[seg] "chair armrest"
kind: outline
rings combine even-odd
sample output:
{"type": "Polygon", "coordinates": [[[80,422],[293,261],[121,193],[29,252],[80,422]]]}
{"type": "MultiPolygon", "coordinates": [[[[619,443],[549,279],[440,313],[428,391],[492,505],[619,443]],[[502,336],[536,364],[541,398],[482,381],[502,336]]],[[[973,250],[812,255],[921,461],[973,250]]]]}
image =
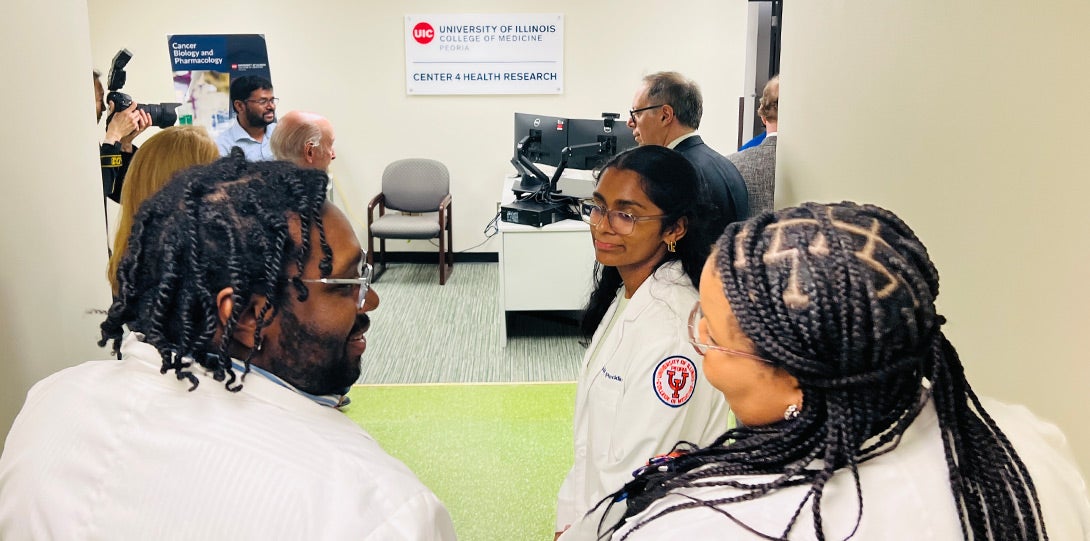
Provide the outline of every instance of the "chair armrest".
{"type": "Polygon", "coordinates": [[[438,210],[439,214],[438,215],[439,225],[442,230],[447,222],[452,200],[451,196],[448,192],[441,201],[438,210]]]}
{"type": "Polygon", "coordinates": [[[373,212],[375,207],[379,206],[379,217],[383,216],[385,212],[384,195],[383,193],[378,193],[369,203],[367,209],[367,217],[369,226],[373,221],[373,212]]]}

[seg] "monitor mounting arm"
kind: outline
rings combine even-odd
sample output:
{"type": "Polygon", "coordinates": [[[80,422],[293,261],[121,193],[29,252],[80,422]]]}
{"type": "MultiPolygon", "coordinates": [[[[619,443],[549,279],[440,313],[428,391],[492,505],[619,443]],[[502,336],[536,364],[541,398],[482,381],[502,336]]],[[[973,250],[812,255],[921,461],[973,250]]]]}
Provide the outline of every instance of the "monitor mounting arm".
{"type": "Polygon", "coordinates": [[[589,156],[601,154],[610,150],[611,146],[610,141],[601,141],[565,147],[561,154],[561,161],[553,175],[549,183],[549,191],[552,193],[560,193],[557,189],[557,184],[563,172],[571,158],[576,157],[589,156]]]}
{"type": "Polygon", "coordinates": [[[547,189],[549,185],[549,177],[537,167],[527,155],[531,144],[535,142],[540,142],[540,138],[532,135],[527,135],[522,138],[517,145],[516,153],[511,162],[519,173],[524,177],[529,177],[541,184],[543,191],[547,189]]]}

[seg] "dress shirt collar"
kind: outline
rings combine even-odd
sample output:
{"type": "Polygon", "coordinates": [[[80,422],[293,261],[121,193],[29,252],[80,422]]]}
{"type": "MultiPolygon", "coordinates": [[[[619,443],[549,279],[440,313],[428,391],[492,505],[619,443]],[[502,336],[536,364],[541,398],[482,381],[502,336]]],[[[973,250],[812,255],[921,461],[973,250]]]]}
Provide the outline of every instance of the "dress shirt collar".
{"type": "Polygon", "coordinates": [[[696,131],[692,131],[677,138],[667,145],[667,148],[674,149],[683,141],[687,139],[698,135],[696,131]]]}
{"type": "MultiPolygon", "coordinates": [[[[301,395],[323,406],[338,408],[346,406],[351,402],[347,394],[351,387],[344,389],[343,394],[338,394],[316,395],[300,390],[276,375],[255,365],[250,364],[250,372],[259,374],[274,383],[301,395]]],[[[245,364],[238,359],[232,358],[232,366],[237,373],[241,374],[245,374],[245,364]]]]}

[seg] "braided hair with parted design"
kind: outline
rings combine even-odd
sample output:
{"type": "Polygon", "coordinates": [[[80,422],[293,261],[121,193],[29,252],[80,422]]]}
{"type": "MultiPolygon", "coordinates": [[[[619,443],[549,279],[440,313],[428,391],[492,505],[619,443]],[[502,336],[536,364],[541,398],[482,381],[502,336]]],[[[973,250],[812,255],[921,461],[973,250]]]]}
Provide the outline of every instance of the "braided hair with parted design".
{"type": "Polygon", "coordinates": [[[859,464],[894,449],[927,400],[934,401],[954,500],[965,539],[1048,539],[1036,490],[1023,461],[967,383],[958,354],[939,328],[946,320],[934,308],[940,280],[927,252],[912,230],[893,213],[877,207],[843,203],[834,205],[809,204],[762,215],[727,227],[713,254],[727,300],[744,334],[753,341],[758,355],[796,378],[804,398],[800,416],[766,426],[736,427],[702,450],[682,447],[685,453],[660,469],[648,468],[602,504],[613,506],[625,501],[624,518],[612,525],[601,524],[604,537],[673,489],[700,486],[726,486],[741,490],[731,497],[707,502],[694,498],[636,522],[625,536],[646,523],[677,510],[705,506],[730,517],[730,502],[756,500],[784,486],[810,486],[779,535],[748,530],[766,539],[785,539],[809,501],[816,538],[825,539],[821,515],[822,491],[837,470],[847,470],[853,478],[858,511],[853,536],[865,511],[866,496],[860,483],[859,464]],[[731,475],[773,474],[768,482],[739,481],[731,475]]]}
{"type": "Polygon", "coordinates": [[[179,380],[187,379],[195,390],[199,382],[190,370],[194,362],[207,369],[232,392],[241,389],[231,368],[230,344],[234,328],[252,295],[264,295],[268,301],[258,315],[254,333],[254,347],[244,360],[247,372],[253,351],[260,348],[263,330],[286,301],[289,283],[301,302],[309,295],[301,276],[311,249],[310,235],[302,234],[297,244],[292,237],[292,225],[304,232],[317,228],[322,256],[319,266],[322,276],[328,276],[332,266],[332,251],[326,243],[321,216],[328,178],[323,172],[300,168],[286,162],[248,162],[237,147],[230,155],[211,164],[183,171],[142,206],[132,228],[126,253],[118,268],[119,291],[101,326],[100,347],[111,341],[116,356],[125,327],[144,336],[144,341],[156,347],[162,358],[162,373],[173,370],[179,380]],[[219,323],[215,295],[226,287],[232,288],[233,309],[222,330],[221,340],[214,340],[219,323]]]}

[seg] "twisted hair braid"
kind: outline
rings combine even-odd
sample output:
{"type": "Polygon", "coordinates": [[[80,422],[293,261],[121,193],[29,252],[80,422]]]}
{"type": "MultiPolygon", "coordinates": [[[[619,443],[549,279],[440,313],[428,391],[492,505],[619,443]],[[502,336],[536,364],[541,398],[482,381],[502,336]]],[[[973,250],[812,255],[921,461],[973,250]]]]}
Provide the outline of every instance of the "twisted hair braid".
{"type": "MultiPolygon", "coordinates": [[[[257,316],[254,332],[255,349],[262,344],[262,333],[284,303],[290,282],[300,301],[306,300],[307,290],[300,277],[311,249],[310,235],[303,233],[297,246],[290,233],[296,219],[302,233],[317,228],[322,256],[319,267],[324,277],[331,271],[332,256],[320,217],[328,178],[324,173],[299,168],[287,162],[248,162],[237,148],[231,155],[211,164],[183,171],[142,206],[130,234],[128,249],[118,268],[119,292],[102,323],[100,347],[111,341],[114,353],[118,354],[124,327],[144,335],[144,341],[156,347],[162,358],[162,373],[173,370],[177,378],[190,381],[194,390],[199,382],[190,370],[193,363],[201,365],[233,392],[242,389],[231,366],[229,347],[240,316],[254,294],[264,296],[268,300],[257,316]],[[223,326],[218,343],[214,343],[219,323],[215,296],[226,287],[232,288],[233,309],[223,326]]],[[[244,359],[245,371],[249,371],[252,352],[244,359]]]]}
{"type": "Polygon", "coordinates": [[[1033,481],[1013,446],[986,411],[968,383],[957,352],[940,330],[945,321],[934,306],[940,280],[925,248],[905,222],[882,208],[843,203],[834,205],[807,204],[730,226],[719,240],[713,256],[730,306],[744,334],[753,341],[758,355],[797,378],[805,406],[798,418],[769,425],[733,428],[706,448],[679,447],[687,452],[659,470],[645,471],[606,501],[611,508],[616,495],[626,494],[625,518],[605,529],[605,536],[675,488],[725,486],[740,489],[735,496],[704,501],[682,494],[687,499],[633,525],[627,534],[664,515],[687,508],[706,507],[730,517],[730,503],[757,499],[784,486],[810,486],[778,536],[747,528],[765,539],[786,539],[807,503],[811,508],[816,539],[825,539],[821,509],[824,486],[838,470],[845,469],[854,481],[858,514],[850,538],[858,529],[864,510],[864,497],[858,470],[860,463],[893,449],[929,398],[934,402],[953,494],[965,539],[1048,539],[1033,481]],[[738,482],[731,476],[769,473],[776,477],[766,483],[738,482]]]}

